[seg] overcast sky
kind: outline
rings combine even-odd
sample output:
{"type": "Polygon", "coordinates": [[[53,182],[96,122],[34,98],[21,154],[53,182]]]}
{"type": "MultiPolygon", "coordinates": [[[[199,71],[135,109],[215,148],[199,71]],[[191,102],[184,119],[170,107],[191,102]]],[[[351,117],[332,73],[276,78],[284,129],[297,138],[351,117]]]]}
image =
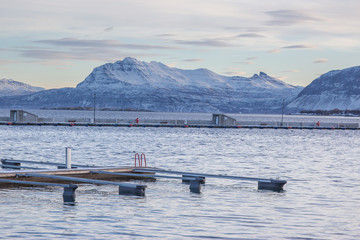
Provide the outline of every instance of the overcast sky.
{"type": "Polygon", "coordinates": [[[128,56],[147,62],[158,61],[172,67],[187,69],[206,68],[220,74],[230,76],[236,75],[248,77],[261,71],[291,84],[305,86],[317,77],[327,71],[360,65],[360,0],[304,0],[300,1],[286,0],[274,0],[270,1],[258,0],[152,0],[133,0],[129,1],[115,0],[87,1],[81,0],[0,0],[0,78],[8,78],[46,88],[75,87],[96,67],[105,63],[120,60],[128,56]]]}

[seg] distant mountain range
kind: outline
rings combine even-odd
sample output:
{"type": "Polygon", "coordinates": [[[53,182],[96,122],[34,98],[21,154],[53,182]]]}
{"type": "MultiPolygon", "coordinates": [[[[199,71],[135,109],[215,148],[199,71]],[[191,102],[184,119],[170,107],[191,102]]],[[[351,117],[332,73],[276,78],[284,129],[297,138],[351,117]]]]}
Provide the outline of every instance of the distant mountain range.
{"type": "Polygon", "coordinates": [[[125,58],[124,60],[105,64],[94,69],[84,81],[78,84],[76,88],[67,88],[46,90],[27,95],[4,97],[0,98],[0,106],[8,108],[47,108],[70,107],[92,107],[94,103],[94,94],[96,94],[96,108],[104,108],[141,109],[145,110],[171,112],[256,112],[261,113],[278,111],[282,104],[282,99],[292,100],[303,88],[287,84],[264,73],[256,74],[249,78],[236,76],[230,77],[219,75],[207,69],[185,70],[170,67],[158,62],[144,62],[131,58],[125,58]]]}
{"type": "Polygon", "coordinates": [[[7,79],[3,78],[4,79],[0,79],[0,97],[5,96],[12,96],[29,94],[43,90],[44,90],[44,88],[31,86],[31,85],[16,81],[15,81],[11,79],[7,79]]]}
{"type": "MultiPolygon", "coordinates": [[[[46,90],[35,88],[41,91],[21,95],[0,97],[0,108],[60,108],[93,107],[95,102],[97,108],[131,109],[170,112],[207,112],[244,113],[280,113],[284,98],[287,111],[295,112],[305,109],[320,107],[332,108],[332,106],[359,109],[359,67],[349,68],[354,70],[333,71],[323,75],[317,79],[306,88],[287,84],[262,72],[249,78],[238,76],[229,77],[217,74],[207,69],[186,70],[175,68],[171,68],[159,62],[145,62],[132,58],[125,58],[124,60],[105,64],[95,68],[84,81],[80,82],[76,88],[66,88],[46,90]],[[315,105],[321,99],[326,99],[321,104],[315,105]]],[[[0,92],[3,87],[0,84],[0,92]]]]}

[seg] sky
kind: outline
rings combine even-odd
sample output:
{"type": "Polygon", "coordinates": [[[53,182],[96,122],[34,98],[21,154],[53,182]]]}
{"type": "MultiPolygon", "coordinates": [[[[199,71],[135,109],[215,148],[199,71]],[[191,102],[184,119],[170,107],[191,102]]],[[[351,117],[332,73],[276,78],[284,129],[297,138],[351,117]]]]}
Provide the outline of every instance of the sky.
{"type": "Polygon", "coordinates": [[[172,67],[187,69],[206,68],[221,75],[249,77],[261,71],[292,85],[306,86],[319,76],[331,70],[336,70],[360,65],[360,1],[356,0],[274,0],[270,1],[258,0],[135,0],[104,0],[98,1],[86,0],[0,0],[0,78],[6,78],[46,88],[74,87],[88,76],[94,68],[103,64],[132,57],[145,62],[157,61],[172,67]]]}

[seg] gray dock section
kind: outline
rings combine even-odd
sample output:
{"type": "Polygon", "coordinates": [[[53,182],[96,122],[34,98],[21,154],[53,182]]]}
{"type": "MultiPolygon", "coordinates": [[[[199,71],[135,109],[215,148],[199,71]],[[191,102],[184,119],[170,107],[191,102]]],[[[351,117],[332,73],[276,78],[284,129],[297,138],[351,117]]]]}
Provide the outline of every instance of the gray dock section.
{"type": "Polygon", "coordinates": [[[116,178],[112,175],[106,174],[99,175],[90,173],[93,170],[107,171],[108,173],[119,172],[132,172],[133,168],[131,167],[105,167],[101,168],[81,168],[61,169],[51,170],[47,169],[25,170],[18,170],[0,171],[0,187],[6,187],[27,185],[34,186],[44,186],[63,187],[64,189],[63,197],[64,203],[71,203],[75,202],[75,190],[79,187],[73,183],[87,183],[101,185],[113,185],[118,186],[118,194],[123,195],[145,196],[145,191],[146,185],[119,182],[119,180],[126,180],[131,178],[125,176],[116,178]],[[68,182],[70,184],[64,184],[68,182]]]}
{"type": "Polygon", "coordinates": [[[194,177],[203,182],[200,183],[205,183],[205,178],[212,178],[227,179],[234,180],[253,181],[257,181],[258,183],[258,188],[259,190],[263,190],[282,191],[284,186],[287,182],[286,180],[274,179],[261,178],[249,177],[235,176],[227,175],[223,175],[209,174],[203,173],[185,172],[168,170],[158,169],[149,169],[151,168],[144,169],[138,168],[133,170],[135,171],[133,172],[152,173],[162,173],[175,174],[182,175],[182,177],[194,177]]]}
{"type": "MultiPolygon", "coordinates": [[[[21,163],[33,164],[40,165],[45,165],[61,167],[66,167],[66,164],[62,163],[50,162],[39,161],[23,160],[5,159],[1,159],[1,161],[5,167],[10,168],[16,168],[16,166],[20,166],[21,163]]],[[[91,168],[98,168],[101,166],[87,165],[72,164],[71,166],[73,167],[80,168],[86,168],[84,167],[91,168]]],[[[39,169],[35,167],[19,167],[17,168],[37,169],[39,169]]]]}
{"type": "Polygon", "coordinates": [[[125,173],[116,173],[104,171],[92,171],[92,173],[103,174],[108,174],[122,176],[137,177],[141,177],[146,179],[148,178],[152,179],[159,178],[178,179],[184,180],[182,181],[185,182],[190,182],[189,186],[190,192],[196,193],[200,193],[201,188],[201,184],[204,183],[204,178],[196,176],[185,176],[181,177],[173,176],[162,175],[148,174],[125,173]]]}
{"type": "Polygon", "coordinates": [[[75,202],[76,194],[75,196],[75,191],[78,187],[77,185],[71,184],[48,183],[44,182],[24,181],[18,180],[4,179],[0,179],[0,182],[10,184],[30,185],[33,186],[49,186],[64,187],[63,200],[66,203],[71,203],[75,202]]]}
{"type": "Polygon", "coordinates": [[[48,179],[48,178],[53,179],[67,181],[74,182],[78,182],[94,184],[105,185],[115,185],[119,187],[119,194],[127,194],[141,196],[145,196],[145,191],[146,185],[141,185],[125,183],[101,180],[89,179],[85,178],[73,177],[54,175],[47,174],[33,173],[25,173],[23,174],[17,174],[17,177],[34,177],[48,179]]]}

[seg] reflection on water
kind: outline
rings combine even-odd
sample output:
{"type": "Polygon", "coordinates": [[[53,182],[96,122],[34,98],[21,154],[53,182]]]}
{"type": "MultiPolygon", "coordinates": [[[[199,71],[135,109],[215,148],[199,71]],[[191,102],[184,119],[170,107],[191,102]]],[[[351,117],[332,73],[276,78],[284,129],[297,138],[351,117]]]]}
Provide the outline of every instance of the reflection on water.
{"type": "Polygon", "coordinates": [[[3,219],[0,224],[2,231],[0,239],[20,238],[41,239],[71,238],[78,239],[123,239],[163,238],[176,239],[189,238],[264,239],[356,239],[360,234],[359,226],[360,218],[355,210],[359,208],[360,193],[357,189],[360,183],[358,157],[360,153],[360,131],[243,129],[138,128],[90,127],[0,126],[0,157],[28,160],[64,162],[65,146],[73,146],[72,159],[73,164],[120,165],[133,165],[135,152],[146,153],[148,165],[168,169],[231,175],[286,179],[285,192],[256,191],[257,182],[247,182],[219,179],[207,179],[199,194],[190,193],[188,185],[181,184],[180,180],[160,179],[155,182],[147,182],[146,197],[120,196],[115,186],[80,185],[77,191],[77,203],[73,206],[64,205],[62,201],[62,188],[37,188],[29,187],[0,189],[0,209],[3,219]]]}

